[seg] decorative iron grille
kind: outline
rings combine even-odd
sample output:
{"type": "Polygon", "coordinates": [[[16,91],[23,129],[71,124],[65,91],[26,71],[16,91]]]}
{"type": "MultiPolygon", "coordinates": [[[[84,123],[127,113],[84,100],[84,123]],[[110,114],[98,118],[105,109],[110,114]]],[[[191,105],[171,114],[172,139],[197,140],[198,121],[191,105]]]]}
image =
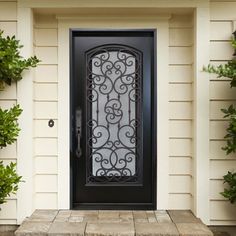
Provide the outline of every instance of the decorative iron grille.
{"type": "Polygon", "coordinates": [[[142,143],[141,136],[142,117],[141,113],[142,99],[142,53],[136,49],[122,45],[105,45],[92,49],[86,53],[87,72],[86,77],[87,85],[86,89],[87,101],[87,125],[86,129],[87,137],[87,183],[108,183],[141,182],[142,170],[142,143]]]}

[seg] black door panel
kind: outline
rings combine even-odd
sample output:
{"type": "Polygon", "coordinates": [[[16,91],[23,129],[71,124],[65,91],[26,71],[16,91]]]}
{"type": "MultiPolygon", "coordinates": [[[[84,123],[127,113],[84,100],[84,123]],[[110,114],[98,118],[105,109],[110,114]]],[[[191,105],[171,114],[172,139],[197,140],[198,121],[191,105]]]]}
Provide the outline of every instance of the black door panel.
{"type": "Polygon", "coordinates": [[[72,208],[99,209],[155,209],[155,173],[156,169],[155,164],[155,105],[154,46],[154,31],[150,30],[116,31],[101,31],[71,30],[71,146],[71,165],[72,175],[71,179],[72,185],[72,208]]]}

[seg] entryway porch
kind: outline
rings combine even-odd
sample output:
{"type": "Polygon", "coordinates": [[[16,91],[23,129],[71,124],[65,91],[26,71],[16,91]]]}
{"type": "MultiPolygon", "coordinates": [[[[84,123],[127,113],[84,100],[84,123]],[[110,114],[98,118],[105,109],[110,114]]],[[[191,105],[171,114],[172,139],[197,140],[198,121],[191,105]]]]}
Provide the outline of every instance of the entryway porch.
{"type": "Polygon", "coordinates": [[[140,235],[152,235],[191,236],[191,235],[198,236],[198,235],[205,236],[213,236],[213,233],[197,218],[189,211],[180,211],[176,210],[164,211],[109,211],[99,210],[85,211],[55,210],[36,210],[31,217],[25,219],[25,220],[15,233],[16,236],[49,235],[84,235],[89,236],[102,235],[107,236],[120,235],[125,236],[140,235]]]}

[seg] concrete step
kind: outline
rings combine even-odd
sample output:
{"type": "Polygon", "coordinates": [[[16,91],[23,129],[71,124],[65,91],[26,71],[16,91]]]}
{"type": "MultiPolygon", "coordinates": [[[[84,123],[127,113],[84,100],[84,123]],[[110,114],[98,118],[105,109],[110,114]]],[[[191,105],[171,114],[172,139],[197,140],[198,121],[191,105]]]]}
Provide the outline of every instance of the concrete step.
{"type": "Polygon", "coordinates": [[[169,212],[163,211],[64,211],[36,210],[33,215],[25,220],[15,233],[16,236],[64,236],[68,235],[79,236],[136,236],[181,236],[213,236],[213,233],[198,219],[189,211],[173,211],[169,212]]]}

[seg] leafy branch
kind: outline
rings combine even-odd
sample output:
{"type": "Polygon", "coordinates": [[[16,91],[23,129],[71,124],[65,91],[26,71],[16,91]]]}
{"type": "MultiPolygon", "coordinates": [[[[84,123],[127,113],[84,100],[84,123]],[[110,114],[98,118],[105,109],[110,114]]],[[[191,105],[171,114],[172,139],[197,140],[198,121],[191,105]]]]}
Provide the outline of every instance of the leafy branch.
{"type": "Polygon", "coordinates": [[[232,173],[234,172],[227,171],[229,172],[227,174],[223,176],[224,180],[224,183],[227,183],[229,188],[224,188],[224,190],[225,191],[221,192],[221,195],[228,199],[231,203],[235,203],[236,201],[236,172],[232,173]]]}
{"type": "Polygon", "coordinates": [[[225,118],[229,118],[229,125],[227,129],[226,128],[227,133],[224,137],[226,140],[227,144],[226,146],[222,148],[225,152],[226,150],[226,155],[230,154],[231,153],[235,153],[236,151],[236,109],[232,106],[234,105],[230,105],[228,109],[221,109],[221,111],[225,114],[224,117],[225,118]]]}
{"type": "Polygon", "coordinates": [[[6,202],[6,198],[10,196],[10,194],[16,194],[16,193],[18,189],[18,184],[23,181],[21,181],[22,177],[17,174],[16,171],[16,163],[12,163],[12,162],[8,165],[4,166],[3,161],[0,161],[0,204],[2,204],[6,202]]]}
{"type": "MultiPolygon", "coordinates": [[[[222,147],[222,148],[226,153],[227,156],[231,153],[235,153],[236,151],[236,110],[233,105],[231,105],[226,109],[221,109],[221,110],[224,114],[224,118],[228,118],[229,120],[229,124],[226,130],[227,134],[223,137],[226,139],[226,146],[222,147]]],[[[219,78],[226,77],[230,79],[230,84],[231,88],[236,86],[236,60],[234,57],[233,59],[227,62],[226,64],[222,65],[214,66],[210,64],[206,67],[203,67],[203,71],[216,74],[218,79],[219,78]]],[[[228,188],[224,188],[224,191],[220,193],[221,195],[227,199],[232,203],[236,203],[236,172],[231,172],[229,170],[227,174],[223,176],[224,182],[224,184],[228,184],[228,188]]],[[[232,40],[232,46],[235,50],[236,52],[236,39],[232,40]]],[[[236,56],[235,52],[233,56],[236,56]]]]}
{"type": "Polygon", "coordinates": [[[22,110],[19,105],[16,105],[14,106],[8,110],[2,110],[2,108],[0,108],[0,148],[6,147],[9,144],[11,144],[15,142],[20,130],[19,126],[17,122],[19,116],[22,112],[22,110]]]}
{"type": "MultiPolygon", "coordinates": [[[[204,66],[203,69],[203,71],[210,73],[216,74],[218,75],[217,77],[219,78],[226,77],[230,79],[231,79],[230,84],[231,87],[236,87],[236,59],[229,60],[226,64],[222,65],[223,64],[216,66],[209,64],[208,66],[204,66]]],[[[232,40],[232,45],[235,50],[236,48],[236,40],[232,40]]]]}
{"type": "Polygon", "coordinates": [[[27,69],[31,67],[36,67],[40,60],[35,56],[25,59],[20,55],[20,49],[24,46],[20,45],[19,40],[16,40],[15,36],[9,37],[10,36],[4,37],[3,36],[3,31],[0,30],[0,81],[4,81],[6,84],[11,85],[12,82],[14,82],[18,81],[22,79],[22,72],[27,69]]]}

